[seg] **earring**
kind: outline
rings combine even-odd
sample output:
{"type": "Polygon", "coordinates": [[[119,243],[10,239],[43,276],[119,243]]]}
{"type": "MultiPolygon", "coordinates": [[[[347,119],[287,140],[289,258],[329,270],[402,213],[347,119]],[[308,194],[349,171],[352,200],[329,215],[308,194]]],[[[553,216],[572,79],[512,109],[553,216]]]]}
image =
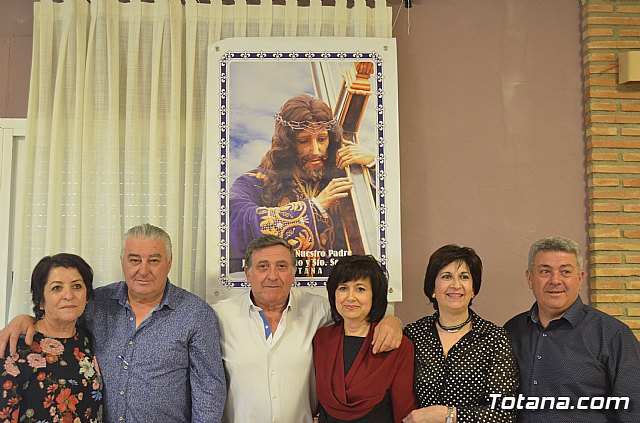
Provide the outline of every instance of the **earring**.
{"type": "Polygon", "coordinates": [[[436,294],[434,292],[432,295],[432,298],[436,298],[436,294]]]}

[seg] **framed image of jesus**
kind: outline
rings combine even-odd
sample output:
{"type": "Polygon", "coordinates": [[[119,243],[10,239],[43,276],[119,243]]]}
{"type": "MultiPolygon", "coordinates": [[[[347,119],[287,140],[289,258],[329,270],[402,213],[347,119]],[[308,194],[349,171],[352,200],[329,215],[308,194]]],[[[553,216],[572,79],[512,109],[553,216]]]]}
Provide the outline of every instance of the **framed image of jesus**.
{"type": "Polygon", "coordinates": [[[379,260],[390,277],[389,301],[401,300],[400,192],[399,185],[396,62],[395,43],[393,39],[355,38],[240,38],[224,40],[212,46],[209,58],[207,172],[207,282],[220,288],[212,290],[218,298],[234,287],[246,287],[244,255],[249,242],[260,235],[269,234],[280,236],[293,246],[296,254],[296,284],[305,287],[323,286],[333,266],[342,257],[354,254],[371,254],[379,260]]]}

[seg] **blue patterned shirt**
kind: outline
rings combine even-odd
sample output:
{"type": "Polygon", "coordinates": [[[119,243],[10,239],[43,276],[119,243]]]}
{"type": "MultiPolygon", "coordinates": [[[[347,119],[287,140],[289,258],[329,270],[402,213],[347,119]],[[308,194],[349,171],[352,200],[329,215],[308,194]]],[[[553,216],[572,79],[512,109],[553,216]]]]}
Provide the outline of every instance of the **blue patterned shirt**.
{"type": "Polygon", "coordinates": [[[506,323],[505,327],[512,341],[520,369],[521,389],[526,404],[528,398],[552,397],[556,399],[563,397],[569,398],[568,410],[546,404],[534,410],[525,407],[519,411],[519,421],[526,423],[569,422],[592,423],[617,422],[640,423],[640,351],[638,342],[629,327],[616,319],[592,307],[583,304],[579,296],[569,309],[559,318],[550,322],[545,329],[539,322],[537,302],[529,311],[516,316],[506,323]],[[628,403],[613,401],[609,402],[609,407],[599,402],[616,397],[629,397],[628,403]],[[592,399],[594,406],[590,408],[592,399]]]}
{"type": "Polygon", "coordinates": [[[168,282],[162,301],[136,329],[134,314],[128,303],[126,282],[119,282],[95,289],[95,299],[88,304],[84,315],[87,326],[94,336],[94,348],[104,379],[104,396],[105,418],[107,422],[220,422],[226,398],[226,384],[220,349],[218,323],[213,309],[205,302],[193,294],[168,282]]]}

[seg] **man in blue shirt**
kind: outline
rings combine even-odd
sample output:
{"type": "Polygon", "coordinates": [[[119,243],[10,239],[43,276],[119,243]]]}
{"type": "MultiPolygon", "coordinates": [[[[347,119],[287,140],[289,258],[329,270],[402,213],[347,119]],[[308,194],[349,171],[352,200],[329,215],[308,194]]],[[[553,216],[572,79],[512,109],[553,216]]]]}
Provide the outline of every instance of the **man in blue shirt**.
{"type": "Polygon", "coordinates": [[[584,276],[581,253],[578,244],[566,238],[553,237],[539,240],[531,246],[526,278],[536,300],[531,309],[512,318],[505,326],[511,339],[520,369],[522,395],[517,398],[491,398],[495,406],[517,408],[519,421],[528,423],[565,422],[598,423],[603,422],[640,422],[640,390],[637,385],[640,378],[640,352],[637,341],[631,330],[622,322],[581,302],[579,295],[584,276]]]}
{"type": "MultiPolygon", "coordinates": [[[[213,309],[205,302],[193,294],[172,284],[168,278],[172,262],[171,240],[164,230],[149,224],[143,224],[130,229],[124,236],[121,258],[125,281],[115,283],[96,289],[94,299],[85,309],[84,321],[94,337],[94,349],[105,384],[104,397],[106,422],[220,422],[226,399],[226,384],[220,349],[218,323],[213,309]]],[[[28,316],[24,316],[9,325],[23,328],[33,320],[28,316]]],[[[29,327],[27,336],[28,344],[34,330],[29,327]]],[[[3,334],[0,344],[9,336],[3,334]]]]}

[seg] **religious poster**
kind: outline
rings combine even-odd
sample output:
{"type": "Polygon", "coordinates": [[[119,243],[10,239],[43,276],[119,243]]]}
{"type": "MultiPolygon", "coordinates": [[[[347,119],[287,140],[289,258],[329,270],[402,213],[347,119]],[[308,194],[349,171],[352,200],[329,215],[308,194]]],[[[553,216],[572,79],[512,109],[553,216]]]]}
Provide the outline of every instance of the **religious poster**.
{"type": "Polygon", "coordinates": [[[296,256],[296,284],[305,287],[323,286],[333,266],[342,257],[354,254],[370,254],[377,258],[390,276],[389,301],[401,300],[400,217],[395,40],[370,38],[240,38],[224,40],[212,46],[209,56],[207,174],[207,281],[220,289],[213,290],[217,300],[234,288],[246,287],[244,256],[248,242],[263,234],[277,235],[293,246],[296,256]]]}

